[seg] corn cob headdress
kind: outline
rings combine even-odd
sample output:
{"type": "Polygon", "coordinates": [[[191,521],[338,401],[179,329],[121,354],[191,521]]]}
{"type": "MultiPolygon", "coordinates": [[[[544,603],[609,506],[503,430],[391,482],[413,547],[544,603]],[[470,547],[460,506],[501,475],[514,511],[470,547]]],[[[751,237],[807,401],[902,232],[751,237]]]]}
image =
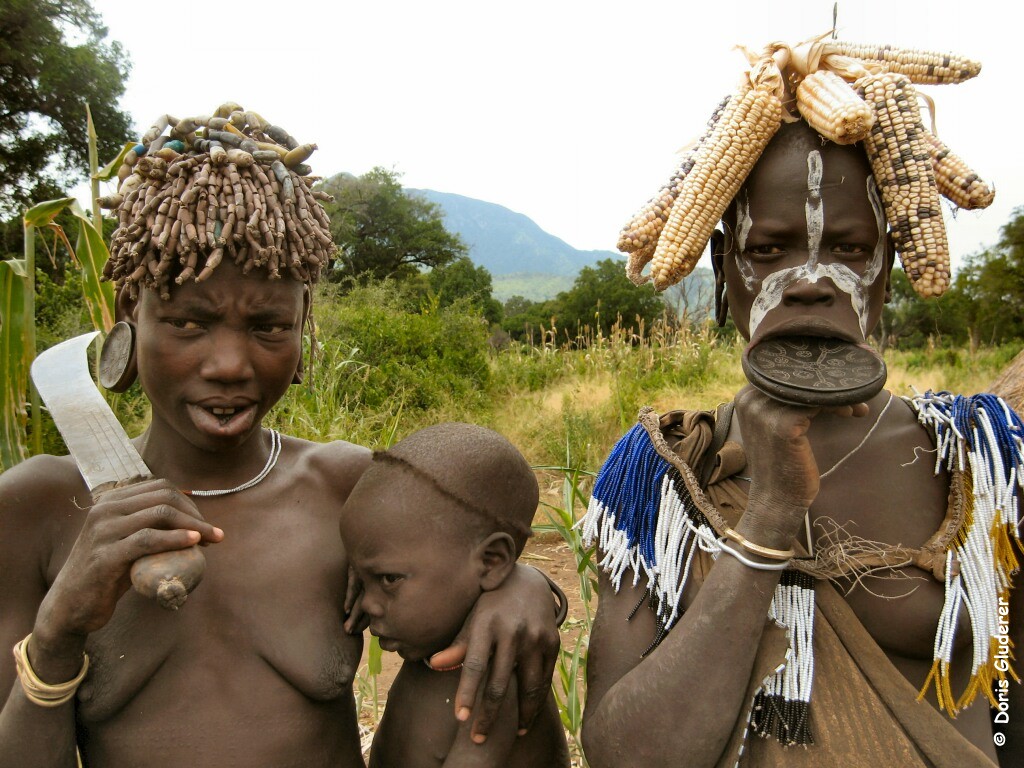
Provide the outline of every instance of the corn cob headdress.
{"type": "Polygon", "coordinates": [[[961,208],[984,208],[992,202],[995,192],[923,125],[914,84],[960,83],[980,73],[979,63],[951,55],[817,39],[795,46],[773,42],[759,56],[747,52],[751,65],[736,93],[725,99],[713,113],[703,136],[684,156],[672,177],[622,229],[617,248],[628,254],[627,276],[638,285],[651,280],[660,292],[692,272],[716,225],[782,122],[803,119],[824,138],[844,145],[863,141],[901,263],[919,296],[940,296],[950,284],[950,260],[939,195],[961,208]],[[799,116],[786,109],[794,100],[799,116]],[[650,261],[650,276],[640,273],[650,261]]]}
{"type": "Polygon", "coordinates": [[[104,277],[136,297],[140,286],[157,290],[164,299],[169,297],[172,278],[179,285],[188,280],[205,281],[226,255],[247,271],[263,269],[271,279],[280,278],[285,270],[299,282],[313,283],[336,249],[330,234],[328,218],[319,201],[331,197],[311,188],[310,167],[304,163],[316,148],[316,144],[300,144],[283,129],[229,101],[212,115],[179,120],[166,114],[158,119],[137,145],[126,147],[118,175],[119,192],[99,200],[102,207],[115,209],[119,221],[111,242],[111,256],[104,268],[104,277]]]}

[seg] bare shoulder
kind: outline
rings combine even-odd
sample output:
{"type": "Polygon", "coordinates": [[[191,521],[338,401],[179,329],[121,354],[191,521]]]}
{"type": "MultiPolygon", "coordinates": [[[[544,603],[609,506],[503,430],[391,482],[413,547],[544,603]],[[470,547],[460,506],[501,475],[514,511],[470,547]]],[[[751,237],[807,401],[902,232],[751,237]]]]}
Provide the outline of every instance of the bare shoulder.
{"type": "Polygon", "coordinates": [[[77,537],[91,504],[90,495],[72,458],[41,455],[26,460],[0,475],[0,600],[0,615],[5,615],[0,624],[7,628],[7,619],[20,624],[28,621],[63,561],[67,550],[77,537]]]}
{"type": "Polygon", "coordinates": [[[59,523],[68,518],[70,512],[77,510],[83,514],[91,504],[90,494],[72,458],[68,456],[39,455],[22,462],[0,475],[0,527],[5,528],[18,520],[31,519],[36,527],[52,522],[59,523]]]}
{"type": "Polygon", "coordinates": [[[334,491],[346,497],[369,464],[372,456],[370,449],[342,440],[320,443],[293,438],[288,438],[288,445],[293,447],[297,461],[306,472],[329,485],[334,491]]]}

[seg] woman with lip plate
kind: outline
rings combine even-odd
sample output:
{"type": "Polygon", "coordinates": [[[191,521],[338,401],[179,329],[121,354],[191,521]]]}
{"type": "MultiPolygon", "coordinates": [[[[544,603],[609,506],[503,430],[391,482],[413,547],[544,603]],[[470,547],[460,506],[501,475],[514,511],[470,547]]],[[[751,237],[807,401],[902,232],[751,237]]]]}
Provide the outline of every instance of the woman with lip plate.
{"type": "MultiPolygon", "coordinates": [[[[116,387],[127,387],[133,364],[152,407],[151,423],[133,443],[156,479],[111,490],[94,503],[71,457],[36,456],[0,476],[0,644],[15,650],[0,659],[0,687],[6,699],[0,718],[0,767],[76,766],[76,750],[85,766],[245,766],[362,767],[363,763],[352,684],[360,658],[365,617],[347,609],[348,565],[337,527],[344,499],[370,461],[370,450],[341,441],[321,445],[280,434],[262,422],[290,385],[302,379],[302,333],[309,316],[312,284],[332,252],[326,216],[303,178],[291,136],[234,104],[212,117],[161,120],[129,156],[108,269],[118,288],[117,311],[135,345],[116,387]],[[205,544],[205,577],[179,610],[171,611],[130,588],[133,563],[205,544]]],[[[466,720],[485,681],[488,695],[475,712],[477,733],[485,737],[515,666],[524,727],[544,701],[559,640],[548,582],[533,568],[516,566],[500,589],[481,597],[462,637],[438,657],[442,666],[466,660],[458,700],[466,720]]]]}
{"type": "MultiPolygon", "coordinates": [[[[590,647],[583,747],[593,768],[641,766],[1019,766],[1024,742],[1024,706],[1009,648],[1023,647],[1021,589],[1012,589],[1019,551],[1016,527],[1022,456],[1020,419],[994,397],[955,398],[943,393],[900,399],[869,378],[844,398],[747,386],[715,412],[641,410],[639,422],[613,449],[595,484],[583,533],[598,546],[601,596],[590,647]]],[[[723,227],[711,239],[722,321],[726,305],[751,352],[769,343],[827,344],[860,355],[887,299],[895,244],[919,293],[939,293],[948,279],[948,259],[937,236],[922,248],[902,232],[908,204],[896,191],[918,174],[921,161],[935,165],[908,203],[922,215],[938,204],[927,187],[944,169],[914,142],[924,138],[919,118],[895,129],[889,110],[917,111],[916,95],[880,100],[870,132],[845,145],[825,138],[823,124],[792,91],[818,66],[842,70],[841,84],[871,106],[871,79],[896,80],[897,57],[886,47],[861,47],[859,61],[819,40],[809,53],[776,43],[755,59],[748,80],[652,205],[627,228],[631,278],[650,259],[655,287],[663,288],[691,269],[717,220],[723,227]],[[758,89],[756,113],[737,103],[758,89]],[[646,243],[652,220],[663,230],[646,243]]]]}

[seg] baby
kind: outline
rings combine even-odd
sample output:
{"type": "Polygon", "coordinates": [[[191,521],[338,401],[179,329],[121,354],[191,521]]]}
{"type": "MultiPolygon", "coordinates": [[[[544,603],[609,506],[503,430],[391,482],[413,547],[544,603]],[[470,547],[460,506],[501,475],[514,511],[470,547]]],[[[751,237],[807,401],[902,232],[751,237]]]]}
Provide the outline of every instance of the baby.
{"type": "Polygon", "coordinates": [[[526,460],[504,437],[486,428],[460,423],[446,423],[420,430],[383,452],[375,452],[371,465],[360,478],[342,510],[340,530],[351,565],[363,583],[362,609],[370,619],[370,629],[385,650],[398,652],[405,661],[390,690],[386,710],[374,737],[369,768],[488,766],[515,768],[565,768],[570,763],[564,734],[551,693],[529,732],[517,738],[517,700],[512,691],[484,744],[473,742],[469,723],[456,721],[452,706],[460,678],[456,671],[431,668],[429,657],[450,645],[482,593],[497,588],[511,572],[529,534],[539,495],[536,479],[526,460]]]}

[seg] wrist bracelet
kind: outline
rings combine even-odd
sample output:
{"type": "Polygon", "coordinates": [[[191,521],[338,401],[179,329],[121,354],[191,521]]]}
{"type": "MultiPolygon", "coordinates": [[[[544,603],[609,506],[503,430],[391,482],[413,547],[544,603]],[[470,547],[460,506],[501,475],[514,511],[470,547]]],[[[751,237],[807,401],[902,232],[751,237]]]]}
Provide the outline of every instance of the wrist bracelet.
{"type": "Polygon", "coordinates": [[[761,546],[749,541],[745,537],[729,527],[725,527],[722,535],[738,544],[749,552],[756,554],[769,559],[789,561],[795,554],[795,550],[791,548],[787,550],[783,550],[773,549],[761,546]]]}
{"type": "Polygon", "coordinates": [[[38,706],[49,708],[57,707],[73,699],[89,668],[89,659],[88,654],[83,653],[83,663],[80,671],[72,680],[54,685],[46,683],[39,678],[32,667],[27,652],[28,643],[32,637],[31,633],[13,647],[17,675],[27,699],[38,706]]]}
{"type": "Polygon", "coordinates": [[[729,540],[722,536],[718,541],[721,550],[731,555],[745,565],[755,570],[774,571],[780,571],[785,569],[790,565],[790,560],[771,563],[762,563],[751,560],[730,546],[728,546],[729,540]]]}
{"type": "Polygon", "coordinates": [[[543,571],[538,568],[531,566],[545,578],[558,604],[556,614],[556,626],[561,627],[567,618],[569,607],[567,597],[560,587],[543,571]]]}

